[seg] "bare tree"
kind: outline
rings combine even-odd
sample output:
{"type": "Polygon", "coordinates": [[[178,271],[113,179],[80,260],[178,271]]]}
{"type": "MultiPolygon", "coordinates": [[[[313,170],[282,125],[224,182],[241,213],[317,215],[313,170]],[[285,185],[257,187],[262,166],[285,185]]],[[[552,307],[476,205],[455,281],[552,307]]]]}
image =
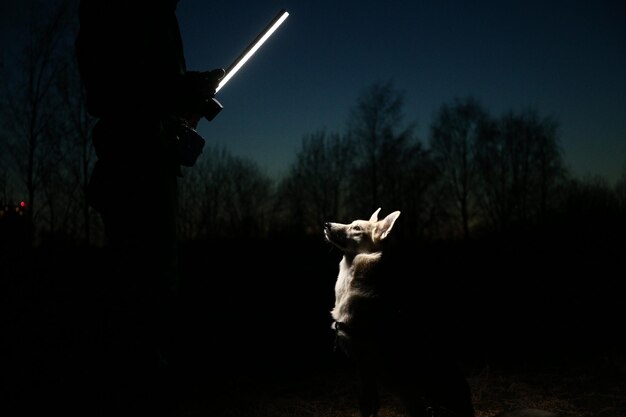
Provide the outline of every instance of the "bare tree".
{"type": "Polygon", "coordinates": [[[401,178],[407,170],[407,151],[413,139],[413,124],[402,128],[404,97],[403,93],[395,89],[391,81],[374,83],[361,94],[349,117],[349,137],[355,148],[356,154],[350,189],[351,193],[350,202],[354,205],[353,210],[358,213],[368,213],[383,205],[395,209],[400,206],[403,190],[401,178]]]}
{"type": "Polygon", "coordinates": [[[484,133],[488,118],[480,103],[475,99],[471,97],[462,100],[456,99],[452,105],[445,104],[441,106],[431,126],[430,147],[436,162],[446,190],[449,194],[460,218],[464,238],[468,239],[470,235],[470,222],[474,217],[474,211],[477,194],[477,172],[475,160],[476,145],[479,137],[484,133]]]}
{"type": "Polygon", "coordinates": [[[180,186],[179,215],[179,228],[182,240],[201,239],[220,237],[257,237],[267,234],[268,213],[273,195],[272,189],[273,183],[253,162],[232,156],[224,147],[208,147],[194,167],[185,169],[180,186]]]}
{"type": "Polygon", "coordinates": [[[512,145],[499,130],[498,122],[494,121],[487,124],[483,134],[479,139],[475,156],[475,161],[480,177],[480,205],[485,217],[490,224],[501,229],[506,229],[511,220],[514,200],[512,157],[514,153],[512,145]]]}
{"type": "Polygon", "coordinates": [[[86,243],[103,242],[103,231],[99,221],[99,216],[92,216],[93,212],[87,201],[86,193],[89,180],[95,161],[95,152],[91,139],[91,133],[96,121],[87,111],[85,91],[81,82],[73,47],[68,44],[67,53],[67,63],[58,80],[60,98],[64,111],[65,132],[62,152],[65,170],[67,200],[65,204],[68,223],[66,229],[74,229],[76,233],[85,239],[86,243]],[[94,231],[98,232],[95,241],[92,237],[94,231]]]}
{"type": "Polygon", "coordinates": [[[529,126],[530,133],[529,138],[533,143],[532,150],[532,158],[534,169],[534,180],[536,196],[535,201],[538,201],[536,211],[539,221],[544,221],[550,208],[550,198],[559,182],[563,180],[566,172],[563,162],[563,152],[560,145],[558,135],[558,123],[554,118],[550,117],[540,118],[535,110],[531,110],[526,113],[525,117],[529,126]]]}
{"type": "Polygon", "coordinates": [[[520,225],[543,219],[548,209],[549,197],[554,193],[554,189],[564,172],[560,148],[558,142],[556,121],[548,117],[541,119],[535,111],[531,110],[518,114],[509,111],[481,135],[477,144],[476,160],[480,175],[482,208],[489,219],[502,230],[508,229],[513,222],[520,225]]]}
{"type": "Polygon", "coordinates": [[[207,147],[195,165],[191,168],[184,169],[182,179],[180,183],[179,212],[179,228],[182,240],[191,240],[217,236],[222,228],[221,222],[225,215],[225,207],[224,202],[228,178],[227,166],[230,155],[225,149],[214,146],[207,147]]]}
{"type": "Polygon", "coordinates": [[[38,8],[34,1],[31,5],[31,16],[27,40],[17,65],[12,67],[12,72],[6,68],[2,78],[10,81],[4,84],[6,88],[1,94],[4,110],[2,123],[7,136],[7,148],[13,175],[27,189],[27,201],[31,209],[26,211],[27,215],[28,240],[33,244],[35,235],[35,224],[37,217],[46,211],[46,221],[49,229],[54,229],[55,217],[54,206],[51,201],[55,193],[52,188],[58,186],[60,178],[58,174],[61,157],[60,133],[62,124],[59,119],[59,97],[56,90],[58,77],[66,63],[62,58],[67,25],[67,2],[60,2],[54,7],[38,8]],[[42,204],[39,203],[39,194],[43,190],[42,204]]]}
{"type": "Polygon", "coordinates": [[[273,181],[261,171],[257,165],[251,161],[236,157],[231,157],[227,167],[228,171],[227,192],[225,196],[226,212],[226,223],[229,227],[228,233],[232,236],[237,236],[257,238],[267,236],[269,212],[273,195],[273,181]]]}
{"type": "Polygon", "coordinates": [[[405,228],[398,230],[398,234],[413,239],[429,239],[438,236],[441,229],[441,223],[443,219],[439,210],[437,186],[439,181],[438,172],[430,153],[422,146],[421,142],[416,142],[402,152],[398,167],[400,172],[396,173],[396,179],[397,195],[399,199],[391,203],[390,207],[396,207],[405,213],[403,222],[405,228]]]}
{"type": "Polygon", "coordinates": [[[306,233],[315,234],[320,234],[325,220],[340,218],[346,197],[346,191],[353,153],[350,144],[339,133],[328,134],[324,129],[303,137],[301,150],[296,154],[296,161],[292,166],[288,175],[280,184],[279,197],[289,215],[284,217],[292,219],[291,227],[296,227],[306,233]]]}

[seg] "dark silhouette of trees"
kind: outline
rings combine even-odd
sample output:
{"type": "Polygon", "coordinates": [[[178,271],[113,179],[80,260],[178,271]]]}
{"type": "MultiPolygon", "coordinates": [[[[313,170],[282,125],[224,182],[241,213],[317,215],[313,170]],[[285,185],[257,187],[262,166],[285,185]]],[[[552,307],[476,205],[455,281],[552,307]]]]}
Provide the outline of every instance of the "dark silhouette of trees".
{"type": "Polygon", "coordinates": [[[559,181],[563,179],[564,171],[557,133],[557,123],[550,117],[540,118],[536,111],[531,110],[518,114],[508,112],[496,121],[488,121],[477,140],[475,148],[475,161],[480,183],[479,203],[486,220],[501,231],[507,230],[513,225],[521,225],[538,222],[545,218],[559,181]]]}
{"type": "Polygon", "coordinates": [[[403,93],[395,89],[391,81],[376,82],[362,92],[350,113],[348,123],[348,137],[355,151],[355,157],[349,191],[349,202],[354,213],[368,213],[380,206],[401,208],[402,194],[405,190],[403,178],[408,168],[407,164],[413,139],[413,125],[402,128],[404,98],[403,93]]]}
{"type": "Polygon", "coordinates": [[[565,175],[561,150],[557,133],[558,125],[552,117],[541,117],[533,109],[518,113],[511,111],[494,120],[476,99],[469,97],[462,100],[456,99],[453,104],[442,105],[431,126],[430,146],[436,166],[438,167],[443,194],[449,198],[449,206],[461,221],[464,239],[470,238],[472,226],[504,232],[514,227],[535,224],[544,220],[549,210],[554,208],[557,190],[565,175]]]}
{"type": "MultiPolygon", "coordinates": [[[[626,212],[620,200],[620,196],[605,178],[597,176],[589,176],[581,179],[571,177],[563,184],[560,194],[560,199],[551,220],[551,227],[557,230],[564,240],[571,244],[581,245],[588,249],[597,250],[599,246],[612,245],[616,243],[623,248],[626,243],[626,212]]],[[[623,254],[619,255],[623,260],[623,254]]]]}
{"type": "MultiPolygon", "coordinates": [[[[184,240],[242,236],[265,237],[278,233],[321,235],[323,223],[329,219],[344,220],[367,215],[379,207],[403,211],[401,234],[414,240],[472,236],[478,231],[508,233],[553,222],[557,216],[564,222],[586,220],[577,227],[591,229],[591,217],[598,226],[601,217],[623,225],[626,202],[626,172],[613,188],[598,179],[575,180],[565,170],[556,120],[532,110],[506,113],[493,118],[473,96],[442,104],[432,121],[427,144],[414,135],[415,123],[404,123],[404,94],[389,81],[378,81],[363,89],[349,113],[345,132],[319,131],[306,135],[285,178],[269,178],[253,162],[233,156],[224,148],[207,148],[194,168],[182,170],[179,226],[184,240]]],[[[2,103],[0,138],[4,152],[0,153],[0,195],[2,204],[25,200],[28,208],[25,212],[29,245],[57,237],[94,244],[102,243],[101,226],[86,202],[85,193],[94,158],[90,135],[94,120],[87,113],[73,52],[73,11],[69,1],[60,1],[44,15],[34,12],[28,39],[16,65],[1,67],[0,99],[2,103]]],[[[119,202],[134,210],[133,202],[119,202]]]]}
{"type": "Polygon", "coordinates": [[[183,240],[188,240],[227,237],[266,237],[271,202],[274,198],[272,180],[259,169],[254,163],[231,155],[226,149],[218,147],[207,147],[204,151],[195,166],[184,171],[180,186],[180,206],[179,229],[183,240]]]}
{"type": "Polygon", "coordinates": [[[91,141],[91,132],[95,122],[95,118],[88,114],[86,107],[86,96],[78,74],[77,61],[73,58],[73,49],[68,47],[68,52],[72,54],[68,59],[68,64],[60,74],[58,83],[60,98],[64,112],[65,133],[64,138],[64,168],[68,183],[67,191],[69,194],[67,200],[69,218],[74,222],[75,234],[81,236],[87,244],[91,244],[94,237],[96,242],[102,242],[103,234],[99,216],[94,216],[93,211],[87,202],[86,193],[88,183],[95,161],[95,153],[91,141]]]}
{"type": "Polygon", "coordinates": [[[267,175],[262,172],[256,164],[251,161],[237,157],[231,157],[226,168],[228,175],[224,205],[226,214],[225,223],[228,235],[233,236],[244,236],[256,238],[267,236],[267,227],[273,195],[273,182],[267,175]]]}
{"type": "Polygon", "coordinates": [[[60,172],[63,159],[63,148],[61,142],[63,134],[63,123],[59,111],[61,104],[58,88],[58,77],[67,64],[65,36],[68,23],[68,5],[62,2],[44,17],[39,15],[33,4],[31,25],[28,32],[29,38],[15,66],[9,71],[5,66],[3,76],[5,89],[2,93],[3,105],[3,125],[11,169],[11,174],[26,190],[26,199],[30,207],[27,211],[27,234],[29,243],[35,241],[35,222],[39,220],[52,232],[58,223],[56,211],[60,204],[59,187],[63,186],[60,172]]]}
{"type": "Polygon", "coordinates": [[[179,185],[180,192],[179,207],[179,231],[183,240],[189,240],[202,239],[211,236],[216,236],[221,233],[220,220],[224,216],[223,197],[225,193],[225,184],[227,180],[227,173],[225,169],[229,155],[225,149],[214,147],[206,147],[193,169],[184,169],[182,180],[179,185]]]}
{"type": "Polygon", "coordinates": [[[278,200],[278,212],[282,214],[279,220],[290,228],[295,228],[309,234],[321,234],[323,225],[326,220],[332,218],[342,218],[345,214],[346,200],[348,193],[349,177],[353,164],[354,150],[350,143],[345,136],[320,130],[303,138],[301,150],[297,152],[295,162],[291,167],[287,177],[283,179],[279,185],[278,200]]]}
{"type": "Polygon", "coordinates": [[[477,147],[481,136],[486,135],[491,129],[488,116],[482,106],[476,99],[470,97],[463,99],[456,99],[453,104],[443,104],[436,115],[431,127],[430,140],[430,147],[443,184],[443,190],[449,197],[455,211],[460,219],[464,239],[470,239],[470,223],[476,219],[476,206],[478,195],[478,172],[476,158],[477,147]]]}
{"type": "Polygon", "coordinates": [[[408,215],[403,220],[405,230],[398,235],[423,240],[435,239],[442,236],[442,231],[445,227],[445,212],[439,191],[439,173],[430,152],[417,140],[409,146],[402,154],[400,164],[398,168],[398,175],[395,180],[391,177],[390,181],[395,181],[398,189],[397,194],[400,198],[397,206],[408,215]]]}
{"type": "Polygon", "coordinates": [[[512,227],[539,223],[556,204],[558,189],[565,175],[557,133],[557,123],[550,117],[541,118],[534,110],[518,114],[509,112],[498,119],[491,118],[478,101],[471,97],[442,105],[431,126],[430,149],[425,148],[413,135],[413,125],[399,129],[403,116],[403,96],[388,82],[374,84],[363,92],[349,115],[348,130],[344,136],[321,131],[306,137],[288,176],[280,183],[278,197],[282,221],[289,221],[289,227],[309,233],[320,233],[321,226],[327,218],[353,218],[355,213],[367,213],[374,207],[391,207],[405,212],[403,233],[414,238],[443,238],[460,235],[468,240],[474,227],[507,231],[512,227]],[[458,222],[455,232],[454,219],[458,222]]]}

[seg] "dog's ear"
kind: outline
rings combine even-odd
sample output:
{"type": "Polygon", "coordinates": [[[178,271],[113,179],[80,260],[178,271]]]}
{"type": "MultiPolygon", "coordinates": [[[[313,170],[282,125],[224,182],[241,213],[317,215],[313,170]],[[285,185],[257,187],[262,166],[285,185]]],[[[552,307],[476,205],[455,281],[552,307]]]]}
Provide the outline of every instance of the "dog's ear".
{"type": "Polygon", "coordinates": [[[400,215],[400,211],[395,211],[386,216],[383,220],[380,221],[376,231],[379,233],[379,239],[382,240],[386,238],[389,234],[395,222],[400,215]]]}
{"type": "Polygon", "coordinates": [[[379,207],[371,216],[369,220],[369,221],[374,222],[378,221],[378,213],[380,212],[381,208],[379,207]]]}

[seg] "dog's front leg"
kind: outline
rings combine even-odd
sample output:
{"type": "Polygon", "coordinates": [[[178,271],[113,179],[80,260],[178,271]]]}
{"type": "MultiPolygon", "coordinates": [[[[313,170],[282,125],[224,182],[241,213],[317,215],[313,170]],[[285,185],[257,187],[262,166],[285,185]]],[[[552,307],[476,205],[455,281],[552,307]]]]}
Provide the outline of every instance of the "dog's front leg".
{"type": "Polygon", "coordinates": [[[358,367],[358,390],[359,408],[361,417],[376,417],[380,408],[377,383],[377,376],[375,370],[365,364],[361,364],[358,367]]]}

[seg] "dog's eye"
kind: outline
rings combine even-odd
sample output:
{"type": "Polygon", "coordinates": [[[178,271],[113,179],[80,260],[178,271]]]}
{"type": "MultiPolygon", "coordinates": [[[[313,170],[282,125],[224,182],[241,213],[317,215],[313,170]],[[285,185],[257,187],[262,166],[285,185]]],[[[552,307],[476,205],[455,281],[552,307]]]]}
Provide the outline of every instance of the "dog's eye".
{"type": "Polygon", "coordinates": [[[362,230],[360,226],[358,225],[354,225],[353,228],[354,231],[360,231],[362,230]]]}

